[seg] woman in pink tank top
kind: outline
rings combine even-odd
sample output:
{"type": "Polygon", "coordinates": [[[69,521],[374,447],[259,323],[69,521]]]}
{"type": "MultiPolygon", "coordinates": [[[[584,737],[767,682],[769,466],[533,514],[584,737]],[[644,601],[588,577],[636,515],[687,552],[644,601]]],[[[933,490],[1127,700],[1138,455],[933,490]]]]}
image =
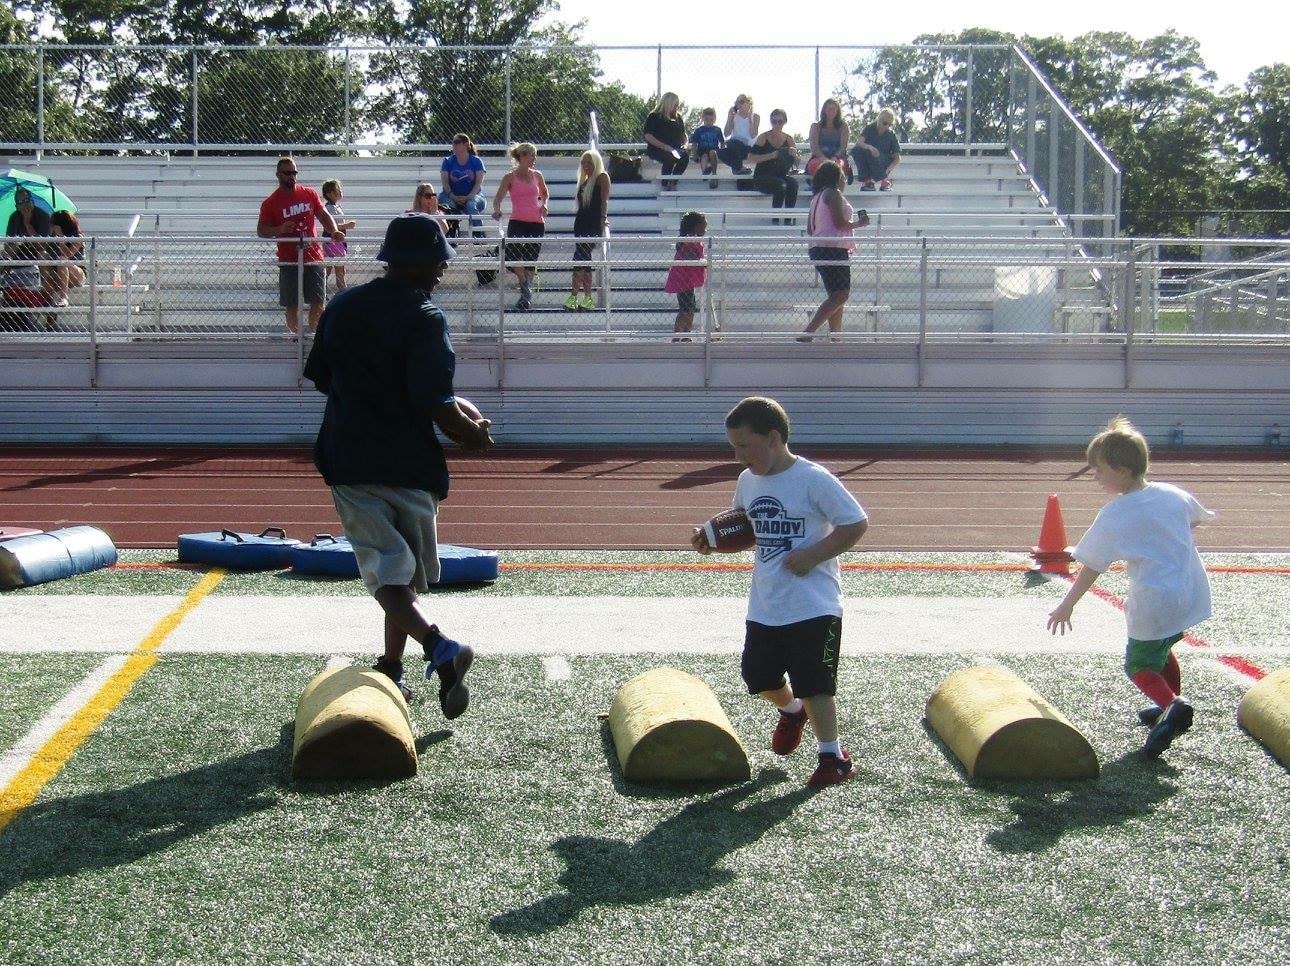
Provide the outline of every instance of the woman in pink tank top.
{"type": "Polygon", "coordinates": [[[532,288],[541,247],[538,242],[508,243],[513,238],[540,238],[544,235],[549,193],[543,175],[534,167],[537,150],[532,143],[524,142],[512,146],[510,155],[516,166],[503,177],[494,198],[493,217],[500,221],[502,214],[502,200],[509,194],[511,202],[511,215],[504,234],[507,241],[504,257],[508,270],[515,274],[520,286],[520,296],[515,306],[516,311],[527,311],[531,306],[532,288]]]}
{"type": "Polygon", "coordinates": [[[797,341],[811,342],[815,330],[827,321],[832,341],[840,341],[844,308],[850,293],[849,253],[854,249],[853,230],[870,224],[867,214],[863,209],[857,214],[843,195],[844,174],[836,161],[826,160],[819,165],[812,179],[813,196],[808,214],[809,254],[828,294],[797,341]]]}

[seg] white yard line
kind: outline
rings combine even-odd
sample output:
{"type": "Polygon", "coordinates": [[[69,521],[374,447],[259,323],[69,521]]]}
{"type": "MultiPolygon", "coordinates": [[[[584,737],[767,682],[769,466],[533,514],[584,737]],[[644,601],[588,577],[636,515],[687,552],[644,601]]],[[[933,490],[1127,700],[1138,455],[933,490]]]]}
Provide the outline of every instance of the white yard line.
{"type": "Polygon", "coordinates": [[[115,674],[123,667],[128,657],[123,653],[110,656],[84,676],[78,684],[52,707],[16,744],[0,755],[0,789],[6,789],[19,772],[24,769],[36,754],[54,735],[65,724],[78,714],[93,695],[115,674]]]}
{"type": "MultiPolygon", "coordinates": [[[[474,597],[455,595],[427,599],[430,615],[449,635],[476,646],[482,656],[501,654],[546,655],[662,653],[737,653],[742,645],[746,600],[742,597],[474,597]]],[[[1044,628],[1048,599],[943,597],[852,598],[845,601],[844,650],[848,653],[1079,654],[1124,652],[1123,616],[1111,605],[1081,607],[1073,634],[1052,638],[1044,628]]],[[[206,599],[166,640],[164,652],[371,655],[380,650],[381,616],[378,606],[367,597],[256,597],[218,594],[206,599]]],[[[177,598],[128,598],[147,606],[123,606],[123,599],[49,596],[5,600],[7,620],[0,621],[0,652],[129,651],[158,613],[172,607],[177,598]],[[141,610],[149,613],[128,620],[124,615],[141,610]]]]}

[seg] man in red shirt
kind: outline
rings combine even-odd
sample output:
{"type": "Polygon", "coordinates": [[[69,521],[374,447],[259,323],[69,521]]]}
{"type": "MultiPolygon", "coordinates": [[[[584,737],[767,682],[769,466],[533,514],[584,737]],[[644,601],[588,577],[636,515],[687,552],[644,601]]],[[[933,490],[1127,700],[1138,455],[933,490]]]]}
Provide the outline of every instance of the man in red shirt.
{"type": "Polygon", "coordinates": [[[276,164],[278,187],[261,205],[256,234],[263,238],[289,238],[294,240],[277,244],[280,303],[285,309],[287,327],[293,334],[299,331],[299,293],[302,286],[305,300],[309,305],[309,324],[311,332],[316,330],[325,300],[325,286],[321,247],[315,242],[303,246],[303,287],[298,277],[297,268],[299,239],[317,237],[315,218],[322,221],[324,228],[334,242],[344,241],[345,234],[326,210],[323,200],[313,188],[297,186],[298,168],[293,158],[281,157],[276,164]]]}

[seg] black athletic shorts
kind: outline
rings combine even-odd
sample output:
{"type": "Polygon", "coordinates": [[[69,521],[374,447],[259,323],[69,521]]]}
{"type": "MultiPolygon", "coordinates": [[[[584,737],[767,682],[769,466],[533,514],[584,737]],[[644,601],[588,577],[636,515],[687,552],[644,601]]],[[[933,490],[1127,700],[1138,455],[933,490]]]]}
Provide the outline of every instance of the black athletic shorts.
{"type": "Polygon", "coordinates": [[[850,277],[849,252],[843,248],[820,246],[810,246],[809,255],[819,273],[826,292],[831,295],[839,291],[849,290],[851,285],[850,277]]]}
{"type": "Polygon", "coordinates": [[[546,229],[543,222],[529,222],[512,219],[507,224],[505,258],[507,262],[529,263],[538,261],[542,245],[538,243],[512,243],[510,239],[521,238],[542,238],[546,229]]]}
{"type": "Polygon", "coordinates": [[[751,695],[774,690],[782,686],[787,675],[795,696],[803,698],[835,694],[842,622],[840,617],[827,615],[781,626],[770,626],[746,620],[746,634],[740,672],[751,695]]]}

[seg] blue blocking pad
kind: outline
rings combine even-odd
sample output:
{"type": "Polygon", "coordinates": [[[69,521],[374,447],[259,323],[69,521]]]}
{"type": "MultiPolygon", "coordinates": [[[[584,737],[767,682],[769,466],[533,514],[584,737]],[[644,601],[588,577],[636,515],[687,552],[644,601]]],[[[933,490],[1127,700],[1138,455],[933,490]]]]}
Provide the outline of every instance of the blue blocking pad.
{"type": "Polygon", "coordinates": [[[7,589],[34,585],[88,572],[115,564],[118,558],[117,551],[107,534],[92,526],[79,526],[13,538],[0,542],[0,587],[7,589]]]}
{"type": "MultiPolygon", "coordinates": [[[[309,545],[301,545],[291,549],[293,571],[304,574],[350,577],[360,576],[355,554],[348,538],[319,533],[309,545]]],[[[439,545],[438,550],[441,574],[436,586],[460,583],[480,583],[496,581],[498,575],[498,556],[496,552],[451,545],[439,545]]]]}
{"type": "Polygon", "coordinates": [[[299,544],[291,549],[290,558],[293,571],[300,574],[355,578],[360,576],[355,553],[349,540],[345,536],[335,537],[330,534],[316,534],[310,544],[299,544]]]}
{"type": "Polygon", "coordinates": [[[287,536],[281,528],[269,527],[258,534],[240,533],[226,529],[216,532],[185,534],[178,536],[179,562],[204,564],[244,570],[282,569],[291,565],[290,550],[301,542],[287,536]]]}
{"type": "Polygon", "coordinates": [[[452,545],[439,545],[438,550],[441,574],[437,585],[460,583],[482,583],[495,581],[499,574],[498,555],[496,551],[489,551],[452,545]]]}

